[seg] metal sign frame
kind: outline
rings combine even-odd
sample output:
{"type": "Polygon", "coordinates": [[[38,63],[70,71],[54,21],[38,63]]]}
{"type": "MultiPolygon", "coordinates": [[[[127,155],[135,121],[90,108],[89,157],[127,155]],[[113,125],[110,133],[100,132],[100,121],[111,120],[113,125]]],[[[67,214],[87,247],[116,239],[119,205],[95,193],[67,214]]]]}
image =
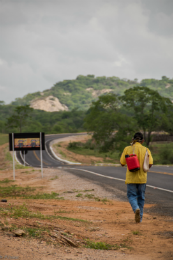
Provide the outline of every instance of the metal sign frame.
{"type": "Polygon", "coordinates": [[[42,154],[42,150],[45,150],[45,137],[44,133],[40,132],[41,133],[10,133],[9,136],[9,150],[12,151],[13,151],[13,178],[15,181],[15,161],[14,157],[15,151],[23,151],[24,153],[24,166],[25,164],[25,152],[31,150],[39,150],[40,152],[41,170],[41,174],[43,179],[43,163],[42,154]],[[15,147],[18,145],[15,146],[15,139],[18,139],[20,143],[19,147],[15,147]],[[29,146],[28,143],[27,141],[27,145],[23,144],[29,139],[33,139],[33,140],[30,140],[29,146]],[[38,140],[34,139],[34,138],[40,139],[39,140],[39,145],[37,145],[37,142],[38,140]],[[25,140],[25,141],[23,140],[24,138],[25,140]]]}
{"type": "Polygon", "coordinates": [[[13,151],[13,147],[14,149],[14,151],[31,150],[40,150],[40,146],[42,149],[43,150],[45,150],[45,138],[44,133],[10,133],[9,136],[9,150],[12,151],[13,151]],[[15,147],[15,139],[19,139],[20,140],[25,139],[25,140],[29,139],[33,139],[33,141],[35,137],[36,138],[40,140],[40,145],[38,146],[34,145],[34,142],[32,146],[32,143],[31,146],[25,146],[21,145],[20,147],[15,147]],[[13,139],[14,140],[14,148],[13,146],[13,139]]]}

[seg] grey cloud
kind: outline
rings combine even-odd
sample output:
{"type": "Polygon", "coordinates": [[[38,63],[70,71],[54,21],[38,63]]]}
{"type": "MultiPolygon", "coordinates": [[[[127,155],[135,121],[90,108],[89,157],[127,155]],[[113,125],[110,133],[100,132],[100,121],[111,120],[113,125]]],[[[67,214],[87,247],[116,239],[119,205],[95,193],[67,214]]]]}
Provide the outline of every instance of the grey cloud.
{"type": "Polygon", "coordinates": [[[154,1],[142,0],[125,0],[121,1],[115,0],[96,0],[90,1],[72,0],[49,0],[19,0],[14,1],[10,0],[6,1],[0,0],[0,6],[3,16],[0,15],[1,44],[0,53],[0,62],[1,74],[0,81],[1,91],[0,98],[8,102],[17,97],[21,97],[29,92],[41,91],[50,87],[56,82],[66,79],[73,79],[80,74],[86,75],[91,74],[98,76],[117,76],[122,78],[141,79],[147,77],[161,78],[163,74],[172,78],[172,73],[171,68],[173,64],[173,42],[171,26],[172,18],[172,13],[170,10],[172,6],[170,1],[152,0],[154,1]]]}

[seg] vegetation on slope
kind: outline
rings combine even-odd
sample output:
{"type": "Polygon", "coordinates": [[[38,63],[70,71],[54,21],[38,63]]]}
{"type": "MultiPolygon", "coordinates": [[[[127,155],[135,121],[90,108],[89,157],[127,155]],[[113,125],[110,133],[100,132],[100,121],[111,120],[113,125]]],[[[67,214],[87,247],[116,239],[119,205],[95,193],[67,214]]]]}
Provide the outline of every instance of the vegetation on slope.
{"type": "Polygon", "coordinates": [[[65,80],[57,83],[52,87],[42,92],[37,92],[28,94],[22,98],[16,98],[14,102],[11,103],[11,105],[19,106],[24,105],[29,105],[31,100],[36,99],[43,99],[48,96],[52,95],[58,98],[62,104],[64,104],[71,110],[77,108],[80,110],[86,110],[91,106],[92,101],[96,100],[98,96],[103,92],[100,91],[107,89],[113,93],[120,95],[123,95],[125,90],[135,86],[141,86],[148,87],[159,92],[160,95],[173,99],[173,79],[170,79],[165,76],[163,76],[161,80],[151,79],[144,79],[139,83],[136,78],[135,80],[121,79],[117,77],[96,77],[93,75],[88,75],[86,76],[80,75],[74,80],[65,80]]]}

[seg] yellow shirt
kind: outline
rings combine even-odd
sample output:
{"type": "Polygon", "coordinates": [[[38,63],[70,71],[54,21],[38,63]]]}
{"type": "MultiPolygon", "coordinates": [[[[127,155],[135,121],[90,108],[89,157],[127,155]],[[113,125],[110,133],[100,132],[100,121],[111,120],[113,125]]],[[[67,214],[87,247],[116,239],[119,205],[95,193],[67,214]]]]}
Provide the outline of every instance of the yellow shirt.
{"type": "Polygon", "coordinates": [[[130,172],[127,167],[126,178],[125,183],[128,184],[132,183],[139,184],[143,184],[147,182],[147,172],[144,172],[143,170],[144,156],[145,158],[146,149],[147,149],[149,156],[149,164],[153,164],[153,159],[151,153],[149,149],[143,146],[138,142],[136,142],[133,146],[129,146],[125,147],[120,159],[120,163],[123,165],[126,165],[126,162],[125,155],[129,155],[133,153],[133,148],[134,150],[134,154],[136,154],[138,158],[140,165],[140,170],[139,170],[135,172],[130,172]]]}

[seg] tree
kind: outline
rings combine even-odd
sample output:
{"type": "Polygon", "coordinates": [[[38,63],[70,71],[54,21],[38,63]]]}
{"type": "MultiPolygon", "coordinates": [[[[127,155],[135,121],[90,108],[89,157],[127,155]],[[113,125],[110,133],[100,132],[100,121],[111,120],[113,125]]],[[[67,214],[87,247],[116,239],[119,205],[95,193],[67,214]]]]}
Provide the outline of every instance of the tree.
{"type": "Polygon", "coordinates": [[[84,126],[89,132],[93,132],[93,138],[103,151],[106,151],[117,148],[116,149],[122,152],[122,150],[126,145],[130,143],[132,136],[131,134],[134,128],[135,122],[132,118],[124,114],[120,113],[119,109],[120,105],[120,101],[117,95],[113,94],[107,94],[99,97],[98,101],[93,102],[91,107],[86,115],[85,120],[84,126]]]}
{"type": "Polygon", "coordinates": [[[172,104],[169,98],[165,98],[161,96],[160,95],[157,91],[152,90],[146,87],[134,87],[125,91],[123,97],[122,95],[121,99],[126,107],[131,109],[132,108],[134,112],[134,117],[137,122],[138,126],[142,131],[143,129],[144,136],[147,146],[148,146],[151,140],[151,132],[156,130],[159,129],[161,122],[162,115],[167,113],[168,109],[172,104]]]}
{"type": "Polygon", "coordinates": [[[33,108],[30,108],[29,105],[24,105],[26,106],[18,106],[14,109],[14,113],[9,117],[7,119],[7,127],[12,128],[10,127],[18,128],[20,133],[22,132],[22,129],[24,125],[26,125],[31,117],[31,113],[33,110],[33,108]]]}
{"type": "Polygon", "coordinates": [[[5,105],[5,102],[0,100],[0,106],[5,105]]]}

